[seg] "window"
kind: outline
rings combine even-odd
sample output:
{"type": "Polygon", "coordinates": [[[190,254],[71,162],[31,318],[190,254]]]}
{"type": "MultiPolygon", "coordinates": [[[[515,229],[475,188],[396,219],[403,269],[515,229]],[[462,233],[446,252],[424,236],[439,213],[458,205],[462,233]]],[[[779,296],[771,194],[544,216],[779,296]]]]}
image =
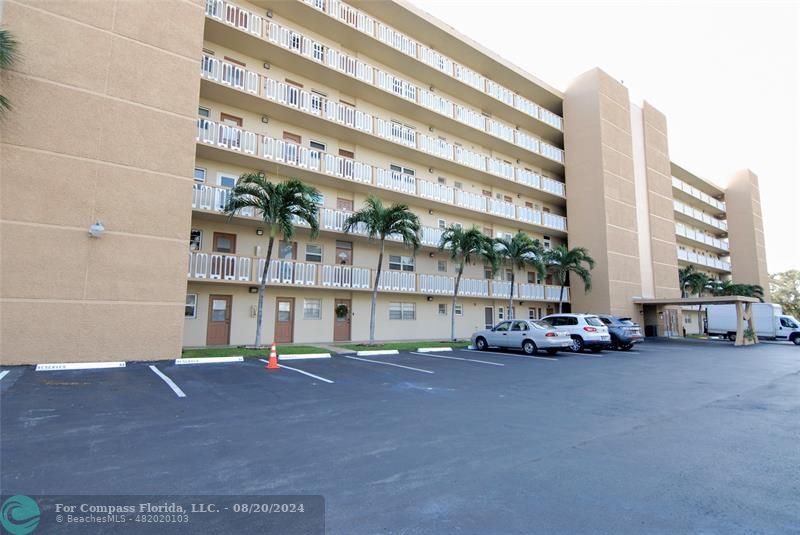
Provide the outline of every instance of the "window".
{"type": "Polygon", "coordinates": [[[505,321],[500,323],[495,327],[495,331],[500,332],[504,332],[508,331],[510,327],[512,322],[509,321],[505,321]]]}
{"type": "Polygon", "coordinates": [[[311,108],[314,113],[322,113],[323,102],[326,97],[326,94],[313,90],[311,92],[311,108]]]}
{"type": "Polygon", "coordinates": [[[536,309],[532,307],[529,307],[528,310],[528,319],[533,320],[538,319],[536,315],[536,309]]]}
{"type": "Polygon", "coordinates": [[[438,304],[438,314],[441,315],[446,315],[447,313],[447,305],[443,303],[439,303],[441,304],[438,304]]]}
{"type": "Polygon", "coordinates": [[[313,298],[309,299],[304,299],[303,312],[303,319],[316,320],[321,319],[321,300],[317,298],[313,298]]]}
{"type": "Polygon", "coordinates": [[[305,260],[308,262],[322,262],[322,245],[308,244],[306,245],[305,260]]]}
{"type": "Polygon", "coordinates": [[[196,317],[198,294],[186,294],[185,311],[185,318],[190,319],[195,319],[196,317]]]}
{"type": "Polygon", "coordinates": [[[202,246],[202,237],[203,233],[202,230],[192,228],[190,234],[190,251],[197,251],[201,250],[202,246]]]}
{"type": "Polygon", "coordinates": [[[438,177],[437,181],[438,181],[439,184],[446,185],[446,179],[443,177],[438,177]]]}
{"type": "Polygon", "coordinates": [[[545,249],[551,249],[551,240],[550,236],[543,236],[543,245],[545,249]]]}
{"type": "Polygon", "coordinates": [[[198,110],[198,114],[200,117],[204,117],[206,118],[210,117],[210,112],[208,108],[203,107],[199,107],[198,110]]]}
{"type": "Polygon", "coordinates": [[[415,303],[389,302],[389,320],[415,320],[415,303]]]}
{"type": "Polygon", "coordinates": [[[213,251],[222,253],[235,254],[236,250],[236,234],[221,233],[215,232],[213,236],[213,251]]]}
{"type": "Polygon", "coordinates": [[[591,317],[591,316],[585,318],[585,322],[589,325],[596,326],[604,326],[603,322],[597,317],[591,317]]]}
{"type": "Polygon", "coordinates": [[[462,316],[463,314],[463,305],[459,304],[456,304],[454,308],[455,315],[458,316],[462,316]]]}
{"type": "Polygon", "coordinates": [[[455,181],[454,184],[454,188],[457,189],[461,190],[463,189],[463,185],[461,182],[455,181]]]}
{"type": "Polygon", "coordinates": [[[447,270],[447,262],[444,260],[438,260],[437,263],[437,271],[442,272],[446,272],[447,270]]]}
{"type": "Polygon", "coordinates": [[[505,280],[510,282],[512,279],[513,275],[513,271],[510,269],[505,269],[505,280]]]}
{"type": "Polygon", "coordinates": [[[688,315],[684,315],[684,324],[691,324],[691,317],[688,315]]]}
{"type": "Polygon", "coordinates": [[[514,321],[511,330],[514,331],[525,331],[529,330],[529,327],[527,323],[523,321],[514,321]]]}
{"type": "Polygon", "coordinates": [[[412,176],[415,176],[415,170],[413,169],[404,167],[400,165],[394,164],[390,164],[390,170],[396,172],[412,176]]]}
{"type": "Polygon", "coordinates": [[[608,320],[610,319],[603,317],[599,317],[600,321],[607,326],[612,324],[611,320],[608,320]]]}
{"type": "Polygon", "coordinates": [[[413,272],[415,269],[415,261],[414,257],[409,256],[405,256],[389,255],[389,269],[392,270],[406,271],[413,272]]]}
{"type": "Polygon", "coordinates": [[[498,307],[497,310],[497,314],[498,320],[503,320],[504,318],[504,307],[498,307]]]}
{"type": "Polygon", "coordinates": [[[236,184],[237,180],[236,176],[227,175],[219,172],[217,182],[219,186],[229,188],[233,188],[236,184]]]}
{"type": "Polygon", "coordinates": [[[292,260],[296,259],[296,250],[297,252],[296,242],[292,242],[280,241],[278,249],[278,258],[284,260],[292,260]]]}
{"type": "Polygon", "coordinates": [[[484,278],[488,280],[491,280],[493,277],[493,273],[491,268],[489,267],[484,267],[484,278]]]}
{"type": "Polygon", "coordinates": [[[326,146],[324,143],[311,140],[309,142],[310,147],[313,149],[324,152],[326,150],[326,146]]]}
{"type": "Polygon", "coordinates": [[[201,182],[205,182],[206,178],[206,170],[205,168],[195,167],[194,172],[194,177],[195,181],[201,182]]]}
{"type": "Polygon", "coordinates": [[[458,229],[462,229],[463,228],[461,223],[454,222],[452,226],[458,229]]]}
{"type": "Polygon", "coordinates": [[[443,229],[447,228],[446,227],[446,220],[442,219],[438,219],[437,224],[438,228],[443,229]]]}
{"type": "Polygon", "coordinates": [[[322,44],[317,42],[313,42],[312,47],[312,57],[316,60],[322,62],[324,59],[325,48],[322,44]]]}

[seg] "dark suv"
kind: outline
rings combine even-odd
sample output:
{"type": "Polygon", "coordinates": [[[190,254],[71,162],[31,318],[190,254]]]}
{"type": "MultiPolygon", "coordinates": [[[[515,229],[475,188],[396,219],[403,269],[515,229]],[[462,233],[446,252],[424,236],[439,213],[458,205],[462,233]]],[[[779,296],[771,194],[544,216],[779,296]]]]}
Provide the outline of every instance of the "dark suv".
{"type": "Polygon", "coordinates": [[[626,351],[631,349],[635,344],[643,341],[643,337],[639,325],[633,322],[631,318],[609,315],[597,315],[601,322],[608,327],[611,338],[611,349],[617,349],[626,351]]]}

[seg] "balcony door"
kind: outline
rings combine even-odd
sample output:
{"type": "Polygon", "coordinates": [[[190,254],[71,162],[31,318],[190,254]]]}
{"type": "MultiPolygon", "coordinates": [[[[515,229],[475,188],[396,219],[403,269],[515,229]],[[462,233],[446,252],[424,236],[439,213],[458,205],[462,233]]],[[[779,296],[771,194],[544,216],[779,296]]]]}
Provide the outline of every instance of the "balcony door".
{"type": "Polygon", "coordinates": [[[206,345],[211,346],[215,346],[230,345],[230,339],[231,315],[232,295],[211,295],[209,298],[209,309],[207,327],[207,338],[206,345]]]}
{"type": "Polygon", "coordinates": [[[293,343],[294,310],[295,298],[279,297],[276,300],[275,329],[275,343],[293,343]]]}
{"type": "Polygon", "coordinates": [[[351,299],[335,299],[334,318],[334,342],[351,341],[351,299]]]}

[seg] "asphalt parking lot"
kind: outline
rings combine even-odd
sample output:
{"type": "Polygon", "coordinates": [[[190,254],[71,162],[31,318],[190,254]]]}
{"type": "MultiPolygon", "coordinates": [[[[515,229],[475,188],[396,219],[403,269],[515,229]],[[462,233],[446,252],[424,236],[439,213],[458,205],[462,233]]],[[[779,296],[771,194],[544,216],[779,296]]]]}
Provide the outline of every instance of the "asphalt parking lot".
{"type": "Polygon", "coordinates": [[[228,364],[176,365],[172,362],[135,363],[119,369],[35,372],[33,367],[2,367],[0,383],[0,484],[3,494],[318,494],[325,496],[327,533],[777,533],[800,532],[800,347],[775,343],[735,349],[727,342],[647,342],[630,351],[531,357],[503,351],[415,354],[286,362],[296,370],[267,371],[259,360],[228,364]]]}

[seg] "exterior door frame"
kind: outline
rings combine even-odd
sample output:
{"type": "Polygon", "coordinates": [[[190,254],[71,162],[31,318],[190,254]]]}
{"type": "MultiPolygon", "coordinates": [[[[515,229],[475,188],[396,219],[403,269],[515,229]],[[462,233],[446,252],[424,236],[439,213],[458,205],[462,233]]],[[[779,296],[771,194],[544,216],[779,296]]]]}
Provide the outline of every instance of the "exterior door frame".
{"type": "Polygon", "coordinates": [[[294,297],[276,297],[275,308],[274,338],[276,343],[294,343],[294,338],[295,308],[295,303],[296,301],[294,297]],[[279,307],[281,302],[290,302],[290,318],[288,323],[289,325],[289,335],[288,340],[284,339],[278,340],[278,324],[283,322],[279,322],[279,307]]]}
{"type": "Polygon", "coordinates": [[[334,318],[333,338],[334,342],[341,342],[350,341],[352,338],[352,299],[336,298],[334,301],[334,309],[333,320],[334,318]],[[341,321],[337,318],[336,311],[337,307],[341,304],[345,304],[348,309],[347,320],[341,321]],[[341,325],[345,323],[347,326],[347,337],[337,337],[337,325],[341,325]]]}
{"type": "Polygon", "coordinates": [[[206,328],[206,345],[230,345],[231,322],[232,312],[232,295],[225,295],[213,294],[209,296],[208,313],[206,328]],[[212,344],[209,338],[210,332],[210,326],[212,322],[213,312],[213,304],[215,300],[224,300],[227,302],[226,307],[226,316],[225,320],[226,324],[226,338],[224,343],[218,343],[215,339],[212,344]]]}

